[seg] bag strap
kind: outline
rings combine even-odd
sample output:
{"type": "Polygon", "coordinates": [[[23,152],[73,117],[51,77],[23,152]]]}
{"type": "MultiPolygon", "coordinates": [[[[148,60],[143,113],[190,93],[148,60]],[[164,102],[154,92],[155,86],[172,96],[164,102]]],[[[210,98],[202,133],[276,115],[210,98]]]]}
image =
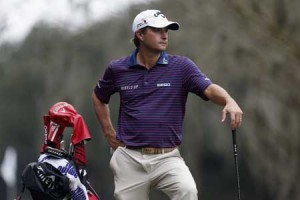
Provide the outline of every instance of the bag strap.
{"type": "Polygon", "coordinates": [[[23,195],[25,191],[25,187],[26,188],[24,183],[22,183],[22,186],[21,190],[17,195],[16,200],[21,200],[23,195]]]}

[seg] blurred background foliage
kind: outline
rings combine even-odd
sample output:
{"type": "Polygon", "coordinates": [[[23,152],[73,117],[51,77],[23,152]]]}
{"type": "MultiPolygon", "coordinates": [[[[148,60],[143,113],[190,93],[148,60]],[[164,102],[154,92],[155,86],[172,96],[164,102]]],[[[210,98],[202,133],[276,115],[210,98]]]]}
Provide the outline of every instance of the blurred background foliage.
{"type": "MultiPolygon", "coordinates": [[[[43,124],[42,117],[52,105],[59,101],[66,101],[72,104],[84,118],[93,137],[92,141],[87,144],[88,168],[90,175],[90,181],[103,199],[113,199],[113,179],[109,167],[110,154],[108,145],[97,123],[90,96],[97,81],[101,76],[110,60],[129,55],[135,46],[129,41],[132,37],[131,24],[135,15],[142,10],[155,8],[163,11],[170,20],[178,21],[181,25],[180,31],[170,33],[169,53],[189,56],[215,83],[224,87],[237,100],[244,112],[243,125],[238,131],[238,144],[242,199],[277,200],[300,200],[300,159],[299,155],[300,151],[300,95],[298,89],[300,82],[300,1],[292,0],[245,0],[209,0],[162,0],[143,5],[136,5],[117,16],[94,24],[76,33],[69,31],[64,28],[42,23],[37,24],[22,43],[5,43],[0,48],[0,129],[0,155],[2,156],[7,145],[15,146],[19,154],[18,177],[26,164],[37,159],[43,136],[43,124]]],[[[184,138],[181,147],[182,155],[193,174],[199,190],[199,199],[207,200],[214,199],[233,199],[236,195],[236,184],[231,135],[229,124],[220,122],[222,108],[209,102],[205,102],[195,95],[190,95],[188,100],[184,128],[184,138]]],[[[118,95],[112,98],[110,105],[114,124],[116,124],[119,105],[118,95]]],[[[167,199],[164,195],[158,192],[151,192],[152,199],[167,199]]]]}

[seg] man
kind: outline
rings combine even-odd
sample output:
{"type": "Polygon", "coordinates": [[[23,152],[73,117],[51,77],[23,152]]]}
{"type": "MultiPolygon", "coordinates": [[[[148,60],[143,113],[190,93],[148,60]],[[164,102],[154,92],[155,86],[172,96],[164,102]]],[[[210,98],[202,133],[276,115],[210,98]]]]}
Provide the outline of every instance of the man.
{"type": "Polygon", "coordinates": [[[149,192],[153,188],[163,191],[173,200],[198,200],[196,184],[178,149],[182,139],[182,127],[184,118],[187,96],[190,91],[205,100],[209,100],[224,107],[221,120],[224,121],[228,112],[231,118],[231,128],[236,129],[241,125],[242,117],[242,111],[234,100],[222,87],[212,83],[210,79],[204,75],[192,61],[186,57],[169,55],[165,51],[168,45],[168,30],[179,30],[179,24],[168,20],[159,10],[147,10],[138,14],[133,21],[132,29],[134,33],[134,43],[137,48],[130,56],[121,58],[110,63],[94,90],[92,98],[98,121],[109,144],[115,151],[112,156],[110,164],[115,180],[115,198],[119,200],[147,200],[149,192]],[[112,125],[108,103],[111,95],[117,92],[120,94],[120,108],[117,132],[112,125]]]}

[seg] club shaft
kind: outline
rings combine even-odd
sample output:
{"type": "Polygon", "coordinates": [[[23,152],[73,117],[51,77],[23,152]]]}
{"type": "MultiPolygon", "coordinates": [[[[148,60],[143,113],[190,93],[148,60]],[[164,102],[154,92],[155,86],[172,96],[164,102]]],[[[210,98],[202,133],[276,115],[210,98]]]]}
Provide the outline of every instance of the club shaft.
{"type": "Polygon", "coordinates": [[[237,185],[237,194],[238,200],[242,199],[241,198],[240,191],[240,185],[239,174],[238,159],[237,145],[236,134],[236,130],[234,130],[236,129],[232,130],[233,148],[234,153],[235,167],[236,171],[237,185]]]}

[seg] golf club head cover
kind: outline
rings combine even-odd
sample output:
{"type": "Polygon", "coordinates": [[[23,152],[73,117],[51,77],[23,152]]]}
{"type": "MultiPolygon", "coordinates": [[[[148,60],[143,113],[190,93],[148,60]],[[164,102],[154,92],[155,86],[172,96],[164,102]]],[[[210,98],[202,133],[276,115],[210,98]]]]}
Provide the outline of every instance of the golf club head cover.
{"type": "MultiPolygon", "coordinates": [[[[72,105],[65,102],[58,102],[51,107],[49,111],[50,120],[55,123],[61,126],[66,127],[73,127],[73,134],[71,140],[72,144],[76,145],[77,144],[82,141],[91,139],[91,136],[84,120],[80,114],[78,114],[74,107],[72,105]]],[[[48,138],[48,140],[50,135],[49,133],[48,138]]],[[[50,126],[50,130],[51,132],[51,128],[50,126]]]]}
{"type": "Polygon", "coordinates": [[[61,147],[60,143],[61,141],[63,136],[62,134],[64,130],[65,127],[53,122],[50,120],[50,116],[46,115],[44,117],[43,115],[44,127],[44,139],[42,147],[40,152],[43,153],[44,153],[46,147],[48,146],[58,149],[62,148],[61,147]]]}
{"type": "Polygon", "coordinates": [[[74,152],[75,160],[82,164],[86,163],[84,142],[86,140],[90,140],[91,136],[85,122],[80,114],[79,115],[72,105],[65,102],[58,102],[52,106],[49,110],[49,115],[45,115],[43,119],[44,119],[44,141],[41,150],[42,154],[44,151],[46,146],[50,146],[54,148],[60,149],[60,143],[63,136],[63,132],[65,127],[73,127],[73,133],[71,138],[71,142],[74,146],[74,152]]]}
{"type": "Polygon", "coordinates": [[[73,160],[77,166],[86,166],[86,152],[84,143],[83,141],[79,143],[75,145],[74,144],[74,149],[73,160]]]}

